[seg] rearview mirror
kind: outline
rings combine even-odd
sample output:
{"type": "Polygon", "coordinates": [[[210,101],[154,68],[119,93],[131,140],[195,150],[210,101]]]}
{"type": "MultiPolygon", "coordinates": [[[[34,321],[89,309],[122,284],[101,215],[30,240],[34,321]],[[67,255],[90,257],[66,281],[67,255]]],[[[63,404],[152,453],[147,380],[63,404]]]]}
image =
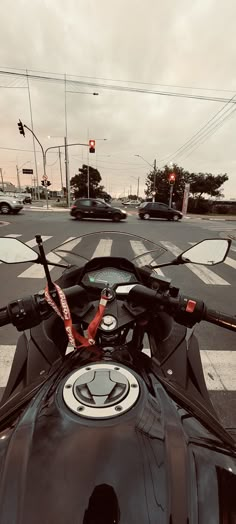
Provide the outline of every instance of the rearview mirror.
{"type": "Polygon", "coordinates": [[[225,239],[208,239],[202,241],[198,243],[181,254],[178,258],[182,263],[190,263],[206,265],[212,266],[223,262],[227,255],[231,244],[231,240],[225,239]]]}
{"type": "Polygon", "coordinates": [[[19,240],[14,238],[0,237],[0,261],[9,264],[21,263],[26,262],[32,262],[38,260],[39,256],[37,252],[32,249],[19,240]]]}

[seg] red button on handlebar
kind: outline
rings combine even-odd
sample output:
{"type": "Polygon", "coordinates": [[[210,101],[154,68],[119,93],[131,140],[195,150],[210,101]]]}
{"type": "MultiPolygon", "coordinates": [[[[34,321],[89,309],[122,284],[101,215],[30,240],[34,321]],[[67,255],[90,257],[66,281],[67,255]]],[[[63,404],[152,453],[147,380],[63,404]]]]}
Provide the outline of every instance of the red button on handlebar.
{"type": "Polygon", "coordinates": [[[189,300],[188,300],[186,308],[186,312],[193,313],[195,309],[197,303],[195,302],[197,301],[189,300]]]}

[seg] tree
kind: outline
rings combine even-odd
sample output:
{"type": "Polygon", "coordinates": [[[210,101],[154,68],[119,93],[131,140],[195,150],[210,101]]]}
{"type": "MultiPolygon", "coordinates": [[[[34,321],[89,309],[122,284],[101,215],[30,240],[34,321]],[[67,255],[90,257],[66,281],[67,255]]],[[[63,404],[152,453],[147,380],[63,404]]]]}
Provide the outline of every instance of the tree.
{"type": "Polygon", "coordinates": [[[174,172],[176,176],[173,192],[173,200],[177,203],[182,204],[183,195],[184,193],[185,183],[190,183],[190,193],[196,201],[196,207],[204,195],[217,196],[221,195],[221,191],[220,187],[228,180],[227,174],[214,175],[210,173],[191,173],[185,170],[176,164],[174,164],[172,168],[166,165],[163,169],[158,169],[156,173],[156,177],[154,177],[154,169],[148,174],[146,182],[147,189],[145,192],[148,197],[150,197],[155,188],[156,191],[155,200],[168,203],[170,188],[168,176],[172,172],[174,172]],[[156,178],[156,183],[155,185],[154,178],[156,178]]]}
{"type": "MultiPolygon", "coordinates": [[[[72,177],[70,184],[73,189],[74,189],[74,193],[76,198],[83,197],[87,197],[88,193],[88,166],[83,163],[82,168],[79,169],[79,173],[72,177]]],[[[100,185],[102,178],[98,170],[90,166],[89,169],[89,194],[91,198],[98,198],[98,197],[102,198],[101,195],[104,191],[104,186],[100,185]]]]}
{"type": "Polygon", "coordinates": [[[145,190],[145,194],[149,197],[151,197],[153,191],[156,191],[155,200],[164,203],[168,203],[170,189],[169,178],[170,173],[174,172],[176,176],[174,187],[173,198],[175,202],[181,201],[183,197],[184,191],[185,182],[187,182],[191,174],[180,167],[175,163],[172,168],[166,165],[165,165],[163,169],[156,169],[156,177],[153,169],[148,175],[146,182],[147,189],[145,190]]]}
{"type": "Polygon", "coordinates": [[[203,194],[207,194],[211,196],[221,196],[222,192],[220,188],[228,179],[227,174],[219,175],[213,175],[209,173],[197,173],[199,174],[194,174],[192,179],[190,182],[190,192],[195,198],[200,199],[203,194]]]}

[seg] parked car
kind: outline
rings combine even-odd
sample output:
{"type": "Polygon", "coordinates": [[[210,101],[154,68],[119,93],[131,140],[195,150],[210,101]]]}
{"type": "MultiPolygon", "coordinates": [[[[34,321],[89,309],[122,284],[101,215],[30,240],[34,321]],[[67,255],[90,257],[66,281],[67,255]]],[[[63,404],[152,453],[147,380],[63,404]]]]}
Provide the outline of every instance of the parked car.
{"type": "Polygon", "coordinates": [[[18,199],[17,197],[13,197],[6,195],[4,193],[0,194],[0,213],[5,214],[9,214],[11,213],[16,214],[23,208],[23,204],[22,200],[18,199]]]}
{"type": "Polygon", "coordinates": [[[80,198],[75,201],[71,208],[70,212],[71,216],[79,220],[84,218],[88,218],[109,219],[115,221],[113,222],[118,222],[123,219],[127,219],[127,215],[125,211],[116,207],[113,207],[107,203],[101,200],[97,199],[80,198]]]}
{"type": "Polygon", "coordinates": [[[141,202],[142,201],[136,200],[126,200],[128,201],[124,201],[121,203],[125,206],[139,206],[141,202]]]}
{"type": "Polygon", "coordinates": [[[143,202],[140,206],[138,211],[139,215],[140,218],[143,219],[147,220],[151,218],[160,218],[170,220],[178,221],[183,218],[183,214],[179,211],[175,209],[171,208],[167,205],[163,203],[159,202],[143,202]]]}

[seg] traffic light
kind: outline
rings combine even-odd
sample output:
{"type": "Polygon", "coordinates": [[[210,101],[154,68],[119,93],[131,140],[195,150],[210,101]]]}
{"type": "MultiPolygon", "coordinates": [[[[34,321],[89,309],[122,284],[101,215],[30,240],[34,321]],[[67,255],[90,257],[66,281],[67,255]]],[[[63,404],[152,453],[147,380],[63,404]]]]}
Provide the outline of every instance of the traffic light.
{"type": "Polygon", "coordinates": [[[25,133],[23,125],[20,119],[18,125],[18,126],[20,134],[22,134],[25,138],[25,133]]]}
{"type": "Polygon", "coordinates": [[[48,186],[52,185],[51,184],[51,183],[48,179],[46,182],[47,187],[48,186]]]}
{"type": "Polygon", "coordinates": [[[91,153],[95,153],[95,140],[89,140],[89,152],[91,153]]]}
{"type": "Polygon", "coordinates": [[[169,182],[172,186],[175,182],[176,177],[175,173],[170,173],[169,176],[169,182]]]}

